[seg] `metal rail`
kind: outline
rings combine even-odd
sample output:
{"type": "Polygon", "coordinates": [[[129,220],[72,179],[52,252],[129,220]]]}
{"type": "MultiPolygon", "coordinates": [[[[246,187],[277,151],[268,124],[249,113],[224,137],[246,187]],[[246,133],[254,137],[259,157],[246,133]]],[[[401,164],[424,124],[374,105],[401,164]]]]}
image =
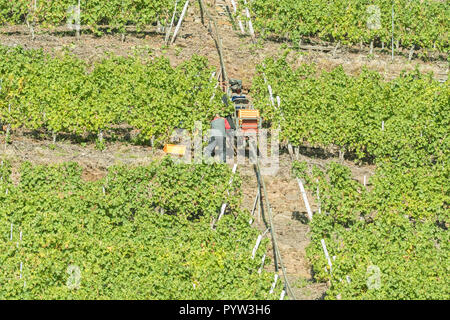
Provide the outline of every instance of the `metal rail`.
{"type": "Polygon", "coordinates": [[[258,159],[255,166],[259,190],[262,187],[266,204],[269,221],[269,226],[275,253],[275,267],[278,272],[278,262],[280,264],[284,279],[285,283],[285,287],[287,292],[291,299],[296,300],[296,298],[291,288],[289,281],[287,277],[286,271],[278,245],[277,239],[276,238],[275,229],[273,224],[273,220],[272,211],[268,197],[264,180],[261,175],[259,164],[258,159]]]}

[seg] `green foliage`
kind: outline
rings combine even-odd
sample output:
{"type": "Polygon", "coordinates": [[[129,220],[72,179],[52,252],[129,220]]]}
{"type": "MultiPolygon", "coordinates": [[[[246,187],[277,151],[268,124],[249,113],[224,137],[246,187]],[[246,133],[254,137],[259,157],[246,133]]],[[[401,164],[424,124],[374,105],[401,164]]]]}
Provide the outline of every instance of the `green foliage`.
{"type": "MultiPolygon", "coordinates": [[[[82,26],[87,26],[98,35],[102,34],[100,27],[107,26],[108,31],[116,30],[123,33],[127,25],[132,25],[136,26],[138,31],[158,21],[167,22],[174,8],[174,1],[166,0],[110,0],[106,1],[98,0],[81,0],[80,7],[81,12],[80,17],[80,22],[82,26]]],[[[34,0],[0,0],[0,24],[22,24],[26,22],[38,24],[43,28],[52,28],[66,24],[73,13],[68,9],[72,6],[77,6],[78,0],[60,0],[56,1],[42,0],[36,0],[36,10],[34,7],[34,0]]]]}
{"type": "MultiPolygon", "coordinates": [[[[240,209],[240,179],[236,174],[228,196],[225,190],[232,172],[226,165],[196,165],[176,164],[167,158],[144,167],[128,168],[124,166],[111,166],[106,177],[95,182],[86,182],[81,178],[82,170],[77,164],[69,163],[56,166],[34,166],[25,162],[20,169],[20,181],[15,185],[4,179],[0,184],[0,273],[0,298],[5,299],[276,299],[281,291],[281,283],[271,296],[268,292],[274,275],[268,272],[257,273],[261,258],[267,249],[268,240],[263,241],[254,260],[250,259],[258,231],[249,225],[250,214],[240,209]],[[66,285],[71,277],[69,266],[77,266],[81,273],[80,286],[72,289],[66,285]],[[216,231],[211,229],[211,218],[217,216],[223,201],[230,203],[228,211],[217,225],[216,231]],[[13,223],[13,241],[10,241],[10,224],[13,223]],[[5,182],[9,188],[8,195],[4,191],[5,182]],[[21,261],[23,265],[21,274],[19,268],[21,261]]],[[[5,163],[0,169],[0,173],[7,179],[9,165],[5,163]]]]}
{"type": "Polygon", "coordinates": [[[416,71],[399,77],[389,82],[382,81],[379,74],[365,70],[357,77],[347,76],[341,68],[319,74],[309,66],[305,65],[293,71],[284,59],[265,61],[266,69],[260,68],[255,84],[259,105],[270,120],[280,123],[286,139],[296,144],[307,142],[324,147],[331,144],[355,152],[358,157],[373,156],[378,167],[367,188],[354,180],[348,167],[332,162],[323,170],[317,167],[309,168],[305,162],[294,162],[292,169],[294,175],[304,180],[307,189],[318,196],[316,200],[322,211],[314,215],[311,224],[311,243],[307,249],[307,255],[313,266],[316,279],[331,281],[331,287],[327,292],[327,299],[437,299],[448,300],[450,296],[449,267],[450,185],[449,120],[450,94],[448,82],[441,84],[416,71]],[[282,97],[282,110],[276,110],[268,102],[267,89],[262,71],[273,86],[275,94],[282,97]],[[323,238],[333,262],[331,270],[324,255],[321,243],[323,238]],[[384,120],[384,131],[381,124],[384,120]]]}
{"type": "MultiPolygon", "coordinates": [[[[449,167],[435,166],[410,169],[391,166],[378,169],[376,174],[371,179],[371,188],[367,189],[353,180],[347,167],[334,163],[330,163],[322,180],[316,180],[310,174],[306,186],[313,192],[319,186],[320,194],[321,214],[315,214],[311,224],[312,230],[311,243],[307,249],[307,255],[313,266],[317,280],[331,280],[331,287],[327,294],[327,299],[335,299],[338,295],[342,299],[440,299],[447,300],[450,296],[448,275],[449,255],[450,194],[449,179],[449,167]],[[380,269],[380,287],[370,287],[371,265],[380,269]],[[335,256],[331,274],[321,246],[320,239],[325,239],[330,256],[335,256]]],[[[306,165],[295,162],[296,167],[306,165]]]]}
{"type": "Polygon", "coordinates": [[[66,53],[54,58],[38,50],[25,50],[20,47],[12,48],[0,47],[0,76],[3,88],[0,92],[0,122],[10,124],[12,128],[25,127],[31,129],[44,128],[53,133],[72,133],[76,134],[89,133],[96,135],[100,132],[105,132],[112,126],[126,123],[139,130],[143,139],[156,138],[156,142],[162,142],[168,139],[175,128],[187,129],[192,132],[195,121],[201,121],[206,128],[211,118],[217,113],[225,114],[232,111],[232,105],[226,111],[221,100],[221,92],[210,79],[212,69],[208,67],[206,58],[195,56],[176,67],[172,67],[167,58],[140,57],[137,55],[125,58],[111,55],[90,66],[83,61],[66,53]]]}
{"type": "Polygon", "coordinates": [[[431,75],[423,75],[417,70],[410,73],[403,73],[397,78],[389,82],[383,80],[379,73],[363,69],[358,76],[348,76],[340,66],[329,72],[318,72],[313,65],[302,65],[296,69],[292,69],[284,58],[264,60],[264,66],[258,66],[258,73],[253,82],[253,93],[255,100],[255,107],[262,111],[262,116],[274,126],[279,124],[282,131],[280,136],[294,145],[300,145],[307,142],[311,145],[324,148],[333,147],[354,153],[358,159],[373,157],[378,161],[388,161],[412,167],[434,163],[448,158],[450,138],[448,134],[450,106],[450,89],[448,81],[442,84],[432,79],[431,75]],[[270,102],[267,83],[271,84],[274,96],[281,96],[281,109],[276,109],[270,102]]]}
{"type": "Polygon", "coordinates": [[[368,43],[372,40],[387,43],[391,41],[392,17],[392,4],[394,4],[395,18],[395,39],[399,40],[402,46],[409,49],[413,45],[417,48],[421,48],[449,53],[448,31],[450,27],[449,21],[450,5],[448,1],[442,1],[426,0],[422,1],[400,0],[391,1],[385,0],[329,0],[254,0],[248,3],[252,13],[255,29],[267,36],[287,37],[296,43],[304,36],[317,36],[326,41],[339,41],[344,44],[368,43]],[[373,17],[376,12],[368,7],[374,5],[379,8],[379,26],[373,17]],[[367,24],[371,22],[373,26],[367,24]]]}

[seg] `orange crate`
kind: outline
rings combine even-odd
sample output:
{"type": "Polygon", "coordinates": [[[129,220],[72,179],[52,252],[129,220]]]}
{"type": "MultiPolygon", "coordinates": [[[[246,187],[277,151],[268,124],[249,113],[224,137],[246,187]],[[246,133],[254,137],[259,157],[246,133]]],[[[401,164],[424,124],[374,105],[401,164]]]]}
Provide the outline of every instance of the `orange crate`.
{"type": "Polygon", "coordinates": [[[238,115],[240,128],[243,132],[248,133],[256,133],[258,132],[260,117],[259,110],[250,109],[252,110],[250,110],[246,109],[242,109],[238,111],[238,115]]]}

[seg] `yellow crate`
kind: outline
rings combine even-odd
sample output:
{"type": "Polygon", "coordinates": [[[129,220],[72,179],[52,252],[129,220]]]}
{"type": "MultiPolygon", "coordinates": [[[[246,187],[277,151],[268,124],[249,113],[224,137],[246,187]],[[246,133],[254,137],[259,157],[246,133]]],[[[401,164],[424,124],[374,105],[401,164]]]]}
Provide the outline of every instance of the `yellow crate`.
{"type": "Polygon", "coordinates": [[[184,145],[178,145],[170,144],[166,144],[163,149],[165,153],[182,156],[185,154],[186,150],[186,146],[184,145]]]}
{"type": "Polygon", "coordinates": [[[253,119],[259,119],[260,115],[259,110],[253,109],[255,110],[241,109],[238,112],[238,118],[253,119]]]}

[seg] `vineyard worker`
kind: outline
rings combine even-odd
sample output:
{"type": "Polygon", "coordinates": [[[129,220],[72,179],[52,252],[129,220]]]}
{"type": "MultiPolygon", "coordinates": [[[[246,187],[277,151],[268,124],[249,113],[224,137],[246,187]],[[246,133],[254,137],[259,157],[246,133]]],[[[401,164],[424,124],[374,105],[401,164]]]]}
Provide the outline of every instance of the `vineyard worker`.
{"type": "Polygon", "coordinates": [[[218,146],[219,152],[222,162],[226,163],[226,139],[227,133],[231,128],[229,121],[225,118],[221,117],[217,113],[215,117],[211,122],[211,129],[210,140],[209,144],[205,149],[204,153],[206,157],[211,157],[214,150],[218,146]]]}
{"type": "MultiPolygon", "coordinates": [[[[227,134],[231,133],[232,131],[230,130],[236,130],[235,124],[233,120],[231,115],[229,115],[225,118],[228,123],[230,127],[230,129],[227,129],[227,134]]],[[[229,104],[228,94],[224,94],[222,97],[222,101],[227,108],[228,108],[229,104]]]]}

